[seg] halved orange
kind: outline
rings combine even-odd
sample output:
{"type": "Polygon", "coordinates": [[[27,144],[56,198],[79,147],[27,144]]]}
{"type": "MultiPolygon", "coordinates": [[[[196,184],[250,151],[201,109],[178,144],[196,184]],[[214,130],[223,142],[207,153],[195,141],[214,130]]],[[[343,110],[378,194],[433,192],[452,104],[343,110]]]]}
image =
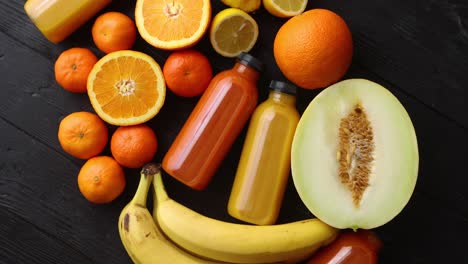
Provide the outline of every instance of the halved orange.
{"type": "Polygon", "coordinates": [[[137,0],[135,12],[135,19],[138,30],[143,39],[153,46],[160,49],[171,50],[186,48],[193,46],[201,39],[208,28],[211,20],[211,0],[137,0]]]}
{"type": "Polygon", "coordinates": [[[110,53],[103,57],[95,64],[88,77],[87,90],[91,103],[96,113],[106,122],[113,125],[123,126],[134,125],[146,122],[152,118],[159,112],[165,101],[166,89],[164,78],[159,64],[150,56],[141,52],[129,50],[123,50],[110,53]]]}

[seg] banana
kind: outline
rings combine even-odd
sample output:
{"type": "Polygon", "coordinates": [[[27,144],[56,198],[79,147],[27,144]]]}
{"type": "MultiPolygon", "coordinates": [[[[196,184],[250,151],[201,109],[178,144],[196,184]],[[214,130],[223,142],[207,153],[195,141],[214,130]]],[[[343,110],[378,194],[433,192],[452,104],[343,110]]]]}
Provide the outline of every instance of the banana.
{"type": "Polygon", "coordinates": [[[229,6],[231,7],[238,8],[246,12],[253,12],[259,9],[261,5],[261,0],[221,0],[224,4],[229,6]]]}
{"type": "Polygon", "coordinates": [[[164,264],[168,263],[187,264],[218,264],[221,262],[213,262],[196,257],[179,248],[166,238],[155,223],[150,212],[146,206],[147,194],[155,174],[160,173],[160,167],[154,164],[149,164],[142,169],[140,180],[136,193],[132,200],[125,206],[121,212],[118,223],[118,227],[121,240],[127,252],[134,263],[139,263],[164,264]]]}
{"type": "Polygon", "coordinates": [[[322,222],[316,218],[284,224],[261,226],[225,222],[204,216],[184,206],[168,197],[163,184],[161,175],[157,174],[153,182],[155,191],[153,213],[153,217],[167,236],[179,246],[196,255],[207,258],[232,263],[294,263],[304,260],[312,255],[317,249],[332,242],[338,234],[338,230],[322,222]]]}

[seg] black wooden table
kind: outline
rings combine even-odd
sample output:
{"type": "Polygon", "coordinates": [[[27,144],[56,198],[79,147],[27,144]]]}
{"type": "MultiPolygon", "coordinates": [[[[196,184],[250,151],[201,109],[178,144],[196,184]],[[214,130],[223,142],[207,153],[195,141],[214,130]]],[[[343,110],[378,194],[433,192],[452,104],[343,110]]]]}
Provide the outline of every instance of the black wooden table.
{"type": "MultiPolygon", "coordinates": [[[[409,112],[417,132],[420,155],[420,173],[414,194],[402,213],[389,223],[375,230],[384,242],[379,263],[468,263],[465,238],[468,234],[468,157],[466,153],[468,146],[468,2],[464,0],[364,0],[358,1],[316,0],[309,3],[308,8],[328,8],[340,14],[348,23],[353,35],[355,47],[352,65],[345,78],[366,78],[381,84],[395,94],[409,112]]],[[[131,263],[120,241],[116,224],[120,211],[133,195],[139,178],[139,170],[126,170],[127,184],[124,194],[108,205],[94,205],[86,201],[79,192],[76,180],[77,174],[84,161],[72,158],[60,148],[57,138],[58,124],[64,116],[79,110],[93,111],[86,94],[74,94],[64,91],[54,80],[53,64],[62,51],[74,46],[91,48],[99,57],[103,55],[94,45],[91,38],[91,20],[60,44],[52,44],[43,37],[25,14],[23,8],[25,1],[0,0],[0,200],[0,263],[131,263]]],[[[170,195],[176,200],[203,214],[226,221],[236,221],[226,213],[226,205],[244,135],[244,130],[208,188],[201,192],[193,191],[168,177],[164,177],[170,195]]],[[[163,109],[149,124],[158,134],[159,148],[155,160],[159,162],[198,99],[181,99],[169,92],[163,109]]],[[[273,17],[262,8],[254,16],[260,27],[259,39],[252,53],[268,64],[259,84],[260,102],[266,98],[268,80],[283,79],[272,58],[272,44],[276,32],[285,20],[273,17]]],[[[312,216],[300,200],[290,180],[278,223],[283,223],[312,216]]],[[[230,67],[234,60],[221,57],[214,52],[206,36],[195,48],[209,56],[215,73],[230,67]]],[[[170,53],[153,48],[139,37],[134,48],[153,56],[161,66],[170,53]]],[[[134,18],[135,1],[115,1],[103,11],[121,11],[134,18]]],[[[320,90],[310,91],[300,90],[298,97],[298,109],[302,112],[310,101],[320,90]]],[[[226,7],[218,1],[213,1],[213,14],[226,7]]],[[[103,154],[111,154],[108,147],[103,154]]],[[[109,125],[110,133],[116,128],[109,125]]]]}

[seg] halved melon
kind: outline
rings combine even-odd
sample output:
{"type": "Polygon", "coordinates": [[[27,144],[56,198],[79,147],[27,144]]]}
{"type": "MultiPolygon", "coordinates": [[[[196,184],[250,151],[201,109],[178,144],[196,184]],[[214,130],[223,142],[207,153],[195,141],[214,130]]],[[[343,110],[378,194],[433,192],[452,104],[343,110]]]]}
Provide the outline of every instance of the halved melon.
{"type": "Polygon", "coordinates": [[[416,134],[410,118],[404,107],[390,91],[378,84],[364,79],[348,79],[335,84],[325,89],[313,99],[301,117],[293,141],[291,155],[293,181],[300,197],[309,210],[319,219],[336,228],[369,229],[383,225],[391,220],[403,210],[413,193],[417,179],[419,158],[416,134]]]}

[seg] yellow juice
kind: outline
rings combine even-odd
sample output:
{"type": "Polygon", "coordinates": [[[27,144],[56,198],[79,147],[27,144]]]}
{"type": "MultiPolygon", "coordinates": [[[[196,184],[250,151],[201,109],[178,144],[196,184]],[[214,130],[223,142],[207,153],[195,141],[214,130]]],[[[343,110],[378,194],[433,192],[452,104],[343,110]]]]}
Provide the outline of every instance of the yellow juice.
{"type": "Polygon", "coordinates": [[[57,43],[63,40],[81,26],[103,8],[111,2],[111,0],[29,0],[25,3],[24,8],[26,13],[37,27],[48,40],[54,43],[57,43]]]}
{"type": "Polygon", "coordinates": [[[272,82],[269,98],[257,107],[251,119],[242,151],[228,205],[228,213],[232,216],[243,221],[259,225],[266,225],[275,223],[279,213],[285,189],[290,173],[290,154],[292,141],[297,124],[299,120],[299,115],[295,107],[295,87],[288,84],[290,94],[278,89],[274,90],[276,86],[283,87],[287,84],[280,82],[272,82]]]}

